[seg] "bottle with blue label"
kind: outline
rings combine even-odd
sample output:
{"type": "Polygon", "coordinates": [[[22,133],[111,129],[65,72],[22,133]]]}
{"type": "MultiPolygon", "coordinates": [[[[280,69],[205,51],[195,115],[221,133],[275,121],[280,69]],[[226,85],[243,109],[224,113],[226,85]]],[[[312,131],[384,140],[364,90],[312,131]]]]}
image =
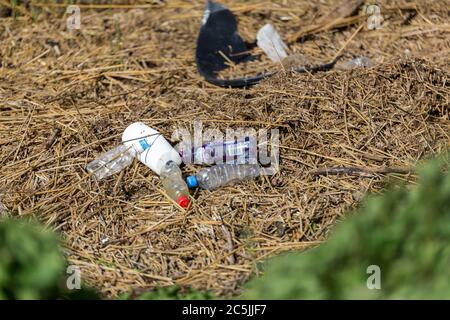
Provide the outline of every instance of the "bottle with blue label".
{"type": "Polygon", "coordinates": [[[167,162],[172,161],[177,164],[181,164],[181,158],[175,150],[163,136],[157,131],[140,122],[136,122],[127,127],[123,133],[122,138],[122,144],[115,148],[103,154],[86,166],[87,171],[93,174],[99,180],[103,179],[109,176],[119,172],[131,164],[135,157],[159,175],[163,167],[167,162]]]}
{"type": "Polygon", "coordinates": [[[160,176],[162,185],[167,195],[179,205],[184,208],[189,207],[189,192],[186,183],[183,179],[179,166],[182,161],[178,153],[164,137],[157,131],[140,122],[136,122],[129,126],[124,132],[122,138],[123,144],[132,146],[139,142],[141,148],[144,143],[145,147],[137,156],[138,160],[160,176]]]}
{"type": "Polygon", "coordinates": [[[212,141],[199,146],[190,147],[182,142],[175,147],[182,158],[184,163],[207,164],[218,164],[225,163],[244,164],[257,163],[256,157],[257,147],[255,138],[246,136],[248,137],[242,137],[232,140],[218,141],[212,141]]]}
{"type": "Polygon", "coordinates": [[[182,161],[178,153],[170,144],[159,132],[140,122],[136,122],[127,127],[123,133],[122,138],[122,144],[115,148],[105,153],[87,165],[86,169],[99,180],[103,179],[122,170],[131,164],[135,157],[161,177],[162,184],[168,196],[184,208],[188,207],[189,203],[188,197],[189,197],[188,187],[182,177],[179,167],[182,161]]]}

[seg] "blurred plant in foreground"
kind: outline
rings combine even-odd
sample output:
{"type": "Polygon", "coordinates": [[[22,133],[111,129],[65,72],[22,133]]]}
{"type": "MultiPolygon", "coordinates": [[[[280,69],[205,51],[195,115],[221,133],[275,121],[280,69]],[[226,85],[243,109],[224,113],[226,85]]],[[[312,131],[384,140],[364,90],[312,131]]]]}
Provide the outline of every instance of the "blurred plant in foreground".
{"type": "Polygon", "coordinates": [[[82,287],[78,290],[67,290],[65,277],[66,263],[59,245],[59,240],[55,233],[34,221],[7,218],[0,220],[0,299],[94,299],[99,297],[93,290],[82,287]]]}
{"type": "Polygon", "coordinates": [[[242,297],[250,299],[450,299],[450,175],[448,171],[448,155],[445,161],[438,159],[419,170],[419,184],[410,190],[405,187],[391,188],[382,195],[368,198],[357,211],[357,215],[350,213],[345,220],[340,223],[325,244],[303,253],[290,253],[269,260],[264,277],[251,280],[242,297]],[[373,275],[379,270],[379,289],[369,289],[372,285],[373,275]]]}
{"type": "Polygon", "coordinates": [[[8,219],[0,222],[0,299],[28,299],[49,298],[55,295],[58,290],[58,285],[61,274],[63,274],[65,263],[58,245],[58,239],[54,233],[35,223],[13,219],[8,219]]]}

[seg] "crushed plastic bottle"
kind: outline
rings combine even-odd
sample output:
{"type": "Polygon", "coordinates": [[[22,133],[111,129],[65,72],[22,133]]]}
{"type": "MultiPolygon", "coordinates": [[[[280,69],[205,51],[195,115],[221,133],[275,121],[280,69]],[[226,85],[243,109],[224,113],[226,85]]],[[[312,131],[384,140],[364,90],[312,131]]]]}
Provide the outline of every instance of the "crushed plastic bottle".
{"type": "Polygon", "coordinates": [[[226,163],[243,164],[256,163],[257,150],[256,139],[252,139],[251,137],[244,137],[239,139],[224,141],[211,141],[199,147],[193,147],[191,148],[182,143],[178,144],[176,148],[184,163],[207,164],[217,164],[226,163]]]}
{"type": "Polygon", "coordinates": [[[195,188],[199,186],[204,189],[213,190],[223,186],[255,178],[261,174],[261,169],[259,165],[255,164],[221,164],[200,170],[197,174],[189,176],[185,179],[189,188],[195,188]]]}
{"type": "Polygon", "coordinates": [[[280,36],[275,29],[272,24],[266,24],[259,30],[256,37],[257,39],[257,44],[268,56],[273,62],[279,62],[288,56],[286,51],[288,48],[286,44],[283,41],[280,36]]]}
{"type": "Polygon", "coordinates": [[[346,61],[337,66],[338,69],[346,70],[350,70],[356,68],[364,67],[368,68],[373,66],[371,59],[365,56],[361,56],[355,58],[348,61],[346,61]]]}
{"type": "Polygon", "coordinates": [[[189,204],[188,195],[189,197],[189,191],[185,181],[183,180],[181,171],[177,164],[173,161],[169,161],[162,167],[160,176],[163,187],[166,192],[170,198],[177,202],[182,208],[187,208],[189,204]]]}
{"type": "Polygon", "coordinates": [[[91,162],[86,166],[86,170],[90,173],[93,174],[96,179],[100,180],[119,172],[131,164],[137,152],[132,146],[127,146],[122,144],[117,147],[103,154],[99,157],[91,162]]]}

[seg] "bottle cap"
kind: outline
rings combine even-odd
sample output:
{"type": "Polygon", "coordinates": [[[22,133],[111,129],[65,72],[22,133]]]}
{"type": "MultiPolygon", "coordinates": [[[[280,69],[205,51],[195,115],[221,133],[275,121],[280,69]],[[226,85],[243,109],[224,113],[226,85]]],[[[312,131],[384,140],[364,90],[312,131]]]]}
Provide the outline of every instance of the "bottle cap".
{"type": "Polygon", "coordinates": [[[187,197],[183,195],[181,196],[177,199],[177,203],[183,208],[187,208],[189,205],[189,201],[187,197]]]}
{"type": "Polygon", "coordinates": [[[193,175],[186,177],[186,181],[188,188],[194,188],[198,187],[198,182],[197,178],[193,175]]]}

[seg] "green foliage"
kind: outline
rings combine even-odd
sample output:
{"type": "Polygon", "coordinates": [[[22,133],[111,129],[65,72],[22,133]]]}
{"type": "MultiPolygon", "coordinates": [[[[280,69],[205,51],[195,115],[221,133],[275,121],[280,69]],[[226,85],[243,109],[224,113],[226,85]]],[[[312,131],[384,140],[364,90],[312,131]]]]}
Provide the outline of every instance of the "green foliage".
{"type": "Polygon", "coordinates": [[[0,222],[0,299],[28,299],[51,298],[58,290],[58,283],[60,276],[64,271],[65,264],[58,246],[58,239],[53,232],[47,230],[35,223],[30,223],[13,219],[10,219],[0,222]]]}
{"type": "Polygon", "coordinates": [[[100,295],[94,290],[83,286],[79,289],[68,290],[66,286],[66,263],[59,246],[59,239],[54,233],[35,221],[20,220],[9,218],[0,221],[0,299],[68,299],[72,300],[91,299],[98,299],[100,295]]]}
{"type": "Polygon", "coordinates": [[[419,184],[411,190],[401,187],[394,188],[380,196],[369,198],[357,212],[338,225],[334,233],[325,244],[303,253],[292,253],[274,258],[267,264],[265,275],[260,278],[255,278],[247,285],[247,289],[242,298],[255,299],[438,299],[450,299],[450,174],[442,169],[445,165],[442,161],[435,161],[420,170],[419,184]],[[380,266],[381,289],[368,289],[367,282],[372,283],[374,273],[366,268],[372,265],[380,266]]]}

